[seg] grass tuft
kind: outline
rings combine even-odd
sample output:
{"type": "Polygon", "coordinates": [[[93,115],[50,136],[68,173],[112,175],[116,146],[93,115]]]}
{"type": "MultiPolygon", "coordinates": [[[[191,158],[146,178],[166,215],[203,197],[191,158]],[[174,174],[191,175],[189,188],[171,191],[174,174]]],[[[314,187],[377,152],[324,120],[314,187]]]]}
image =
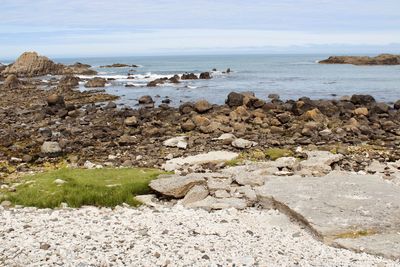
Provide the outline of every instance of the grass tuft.
{"type": "Polygon", "coordinates": [[[16,205],[31,206],[42,208],[52,208],[59,207],[61,203],[66,203],[71,207],[79,207],[87,205],[106,207],[114,207],[123,203],[126,203],[133,206],[137,206],[141,203],[134,199],[134,195],[147,194],[150,190],[148,186],[150,181],[162,173],[160,170],[152,169],[131,168],[121,169],[95,169],[91,170],[83,169],[70,169],[65,168],[57,170],[21,177],[20,184],[15,192],[2,192],[4,197],[0,197],[0,201],[7,199],[16,205]],[[62,184],[58,184],[53,181],[59,179],[66,182],[62,184]]]}

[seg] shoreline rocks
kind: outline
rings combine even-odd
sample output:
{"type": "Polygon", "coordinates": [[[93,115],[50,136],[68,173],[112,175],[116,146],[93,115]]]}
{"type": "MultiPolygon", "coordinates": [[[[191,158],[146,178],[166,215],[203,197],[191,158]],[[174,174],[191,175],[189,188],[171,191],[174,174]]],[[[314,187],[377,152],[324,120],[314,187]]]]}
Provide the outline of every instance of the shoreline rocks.
{"type": "Polygon", "coordinates": [[[318,62],[321,64],[341,64],[364,65],[400,65],[400,55],[384,54],[382,54],[375,57],[361,56],[332,56],[325,60],[322,60],[318,62]]]}

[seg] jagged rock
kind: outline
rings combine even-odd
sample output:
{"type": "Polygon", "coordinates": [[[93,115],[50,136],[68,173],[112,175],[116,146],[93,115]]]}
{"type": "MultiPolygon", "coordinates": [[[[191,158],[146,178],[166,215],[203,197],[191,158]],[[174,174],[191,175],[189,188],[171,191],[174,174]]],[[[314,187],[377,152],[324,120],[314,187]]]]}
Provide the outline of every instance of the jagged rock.
{"type": "Polygon", "coordinates": [[[399,100],[395,102],[394,107],[395,109],[399,110],[400,108],[400,100],[399,100]]]}
{"type": "Polygon", "coordinates": [[[64,69],[64,65],[55,63],[46,57],[40,56],[35,52],[24,52],[16,61],[16,62],[7,67],[3,72],[3,75],[15,74],[19,77],[30,77],[46,75],[50,74],[55,75],[62,74],[64,69]]]}
{"type": "Polygon", "coordinates": [[[107,81],[106,80],[106,79],[98,77],[96,77],[92,79],[87,82],[84,86],[87,88],[106,87],[105,86],[107,81]]]}
{"type": "Polygon", "coordinates": [[[177,198],[182,198],[188,193],[190,189],[196,185],[202,185],[206,184],[206,181],[202,174],[190,174],[186,176],[171,175],[167,175],[161,176],[157,179],[151,181],[149,185],[152,189],[162,194],[167,196],[171,196],[177,198]]]}

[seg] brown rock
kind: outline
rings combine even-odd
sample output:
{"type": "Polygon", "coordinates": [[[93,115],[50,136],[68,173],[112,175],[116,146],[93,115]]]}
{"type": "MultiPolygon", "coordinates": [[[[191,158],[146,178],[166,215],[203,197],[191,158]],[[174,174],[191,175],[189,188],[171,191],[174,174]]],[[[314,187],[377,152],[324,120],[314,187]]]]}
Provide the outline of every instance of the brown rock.
{"type": "Polygon", "coordinates": [[[96,77],[92,79],[87,82],[84,86],[87,88],[104,87],[105,87],[106,81],[106,79],[98,77],[96,77]]]}
{"type": "Polygon", "coordinates": [[[18,79],[16,75],[12,74],[10,75],[8,75],[3,85],[3,88],[8,89],[16,89],[21,85],[21,81],[18,79]]]}
{"type": "Polygon", "coordinates": [[[139,104],[153,104],[154,102],[154,101],[151,96],[147,95],[143,96],[138,99],[139,104]]]}
{"type": "Polygon", "coordinates": [[[188,120],[182,124],[181,125],[182,130],[185,131],[191,131],[195,129],[196,127],[196,126],[193,121],[189,119],[190,120],[188,120]]]}
{"type": "Polygon", "coordinates": [[[202,79],[211,79],[211,76],[209,72],[204,72],[200,74],[199,78],[202,79]]]}
{"type": "Polygon", "coordinates": [[[35,52],[24,52],[16,61],[16,62],[9,66],[3,71],[3,75],[6,74],[14,74],[20,77],[29,77],[40,76],[50,74],[55,75],[62,74],[64,69],[64,65],[55,63],[46,57],[40,56],[35,52]]]}
{"type": "Polygon", "coordinates": [[[354,114],[358,116],[368,116],[369,112],[367,108],[363,107],[362,108],[358,108],[353,111],[354,114]]]}
{"type": "Polygon", "coordinates": [[[208,101],[204,100],[200,100],[198,101],[194,104],[194,106],[195,110],[199,113],[204,113],[213,108],[212,107],[212,106],[208,101]]]}
{"type": "Polygon", "coordinates": [[[138,123],[138,121],[136,117],[134,116],[130,116],[132,117],[129,117],[124,120],[124,124],[127,126],[136,126],[138,123]]]}
{"type": "Polygon", "coordinates": [[[234,92],[230,92],[226,101],[226,104],[231,107],[240,106],[244,104],[244,96],[245,95],[234,92]]]}
{"type": "Polygon", "coordinates": [[[203,116],[197,115],[195,117],[194,115],[192,119],[194,123],[197,127],[204,126],[208,126],[210,124],[210,120],[207,118],[203,116]]]}

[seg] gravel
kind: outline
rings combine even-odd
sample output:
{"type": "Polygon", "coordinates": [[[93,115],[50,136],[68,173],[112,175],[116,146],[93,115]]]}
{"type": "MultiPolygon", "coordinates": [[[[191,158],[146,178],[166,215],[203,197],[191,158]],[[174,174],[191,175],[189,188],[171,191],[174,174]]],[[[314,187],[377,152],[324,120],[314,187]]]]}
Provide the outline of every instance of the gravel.
{"type": "Polygon", "coordinates": [[[253,207],[242,211],[231,209],[208,213],[203,210],[190,210],[177,205],[173,207],[165,207],[154,209],[144,207],[137,209],[126,207],[118,207],[114,209],[89,207],[78,209],[40,210],[34,208],[6,209],[0,208],[0,266],[174,266],[383,266],[400,266],[400,263],[365,254],[359,254],[346,250],[329,247],[316,240],[297,224],[290,222],[286,216],[274,210],[259,210],[253,207]]]}

